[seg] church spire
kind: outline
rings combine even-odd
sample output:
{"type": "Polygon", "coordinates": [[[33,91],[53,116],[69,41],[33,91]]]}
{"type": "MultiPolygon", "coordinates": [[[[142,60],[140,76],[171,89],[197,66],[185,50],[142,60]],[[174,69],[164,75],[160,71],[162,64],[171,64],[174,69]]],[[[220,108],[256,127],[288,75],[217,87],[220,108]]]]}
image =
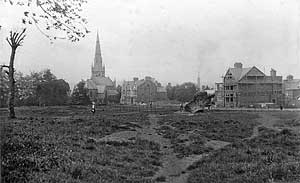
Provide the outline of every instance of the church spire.
{"type": "Polygon", "coordinates": [[[95,65],[100,65],[98,66],[102,67],[102,58],[101,54],[100,43],[98,31],[97,32],[97,36],[96,45],[95,54],[94,63],[94,67],[98,67],[95,65]]]}
{"type": "Polygon", "coordinates": [[[102,64],[102,58],[100,46],[100,43],[99,34],[97,30],[96,46],[95,50],[95,54],[94,61],[92,69],[92,77],[105,77],[105,68],[102,64]]]}

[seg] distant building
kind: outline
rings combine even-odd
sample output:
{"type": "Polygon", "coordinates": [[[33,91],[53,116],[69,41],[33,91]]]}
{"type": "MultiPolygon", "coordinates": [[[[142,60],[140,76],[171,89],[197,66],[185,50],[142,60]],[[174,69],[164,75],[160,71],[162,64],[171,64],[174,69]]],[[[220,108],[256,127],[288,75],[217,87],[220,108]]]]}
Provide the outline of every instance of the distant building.
{"type": "Polygon", "coordinates": [[[215,83],[215,96],[214,100],[216,107],[224,107],[224,83],[220,82],[219,83],[215,83]]]}
{"type": "Polygon", "coordinates": [[[95,53],[94,62],[91,69],[91,79],[86,80],[86,86],[88,90],[88,94],[90,98],[91,101],[95,101],[97,104],[104,103],[108,103],[117,96],[118,93],[116,89],[116,84],[115,80],[114,83],[110,78],[105,76],[105,67],[102,63],[102,58],[101,54],[99,36],[97,32],[96,48],[95,53]]]}
{"type": "Polygon", "coordinates": [[[286,79],[286,80],[283,81],[283,90],[285,97],[285,102],[284,100],[285,106],[290,107],[300,107],[300,79],[294,79],[292,75],[288,75],[286,79]]]}
{"type": "MultiPolygon", "coordinates": [[[[226,73],[223,82],[223,103],[224,107],[241,107],[258,106],[262,106],[268,103],[276,104],[280,105],[283,103],[282,80],[282,76],[276,76],[276,70],[272,69],[269,76],[265,75],[264,73],[254,66],[247,68],[243,68],[242,63],[235,63],[233,68],[229,68],[226,73]]],[[[218,93],[218,96],[222,96],[222,94],[218,93]]]]}
{"type": "Polygon", "coordinates": [[[161,84],[156,81],[155,80],[155,79],[148,76],[147,76],[143,79],[139,80],[138,78],[133,78],[133,81],[124,81],[122,85],[121,102],[121,103],[126,104],[146,103],[158,101],[167,99],[167,95],[166,88],[161,86],[161,84]]]}

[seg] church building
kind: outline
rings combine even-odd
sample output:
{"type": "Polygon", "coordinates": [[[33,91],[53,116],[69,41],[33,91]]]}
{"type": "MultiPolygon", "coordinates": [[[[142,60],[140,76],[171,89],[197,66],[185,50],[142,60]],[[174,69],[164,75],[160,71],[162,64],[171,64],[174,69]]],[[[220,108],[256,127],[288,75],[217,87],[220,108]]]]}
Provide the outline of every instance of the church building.
{"type": "Polygon", "coordinates": [[[111,80],[109,77],[106,77],[105,72],[105,66],[103,65],[99,38],[98,31],[97,33],[96,48],[95,53],[94,62],[91,68],[91,78],[86,81],[86,86],[88,90],[88,94],[90,98],[90,100],[95,102],[98,104],[106,104],[112,102],[117,102],[114,100],[116,100],[118,93],[116,89],[116,82],[111,80]]]}

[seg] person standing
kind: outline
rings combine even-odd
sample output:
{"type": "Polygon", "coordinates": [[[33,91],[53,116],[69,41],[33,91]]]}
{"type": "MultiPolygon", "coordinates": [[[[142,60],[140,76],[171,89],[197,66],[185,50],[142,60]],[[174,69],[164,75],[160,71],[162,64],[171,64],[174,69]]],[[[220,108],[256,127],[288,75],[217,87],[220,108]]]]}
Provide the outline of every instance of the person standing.
{"type": "Polygon", "coordinates": [[[95,106],[95,102],[93,100],[92,104],[92,108],[91,111],[93,115],[94,115],[96,111],[95,106]]]}
{"type": "Polygon", "coordinates": [[[183,103],[181,103],[180,106],[180,112],[183,112],[183,103]]]}

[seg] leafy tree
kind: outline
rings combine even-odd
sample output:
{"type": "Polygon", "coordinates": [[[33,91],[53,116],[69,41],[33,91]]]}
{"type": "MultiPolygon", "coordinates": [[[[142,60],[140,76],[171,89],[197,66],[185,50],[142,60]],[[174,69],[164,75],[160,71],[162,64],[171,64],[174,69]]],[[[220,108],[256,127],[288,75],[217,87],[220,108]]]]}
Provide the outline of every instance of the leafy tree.
{"type": "Polygon", "coordinates": [[[62,79],[58,79],[60,80],[54,80],[42,82],[38,84],[37,89],[37,96],[39,100],[39,104],[42,105],[62,105],[66,104],[68,100],[68,96],[70,89],[69,84],[65,81],[62,79]]]}
{"type": "Polygon", "coordinates": [[[174,86],[174,87],[170,85],[168,85],[166,89],[167,91],[167,96],[169,100],[175,100],[175,91],[176,87],[177,87],[179,86],[174,86]]]}
{"type": "Polygon", "coordinates": [[[187,102],[193,100],[193,98],[195,94],[197,91],[195,84],[191,83],[192,82],[188,82],[186,83],[182,83],[184,84],[175,87],[175,99],[182,102],[187,102]]]}
{"type": "MultiPolygon", "coordinates": [[[[64,39],[67,38],[72,41],[79,41],[79,39],[84,37],[89,32],[85,26],[87,22],[86,18],[81,17],[80,13],[82,10],[82,4],[88,2],[85,0],[4,0],[4,2],[19,6],[28,7],[28,10],[23,11],[24,15],[20,20],[25,27],[29,26],[34,24],[42,34],[49,38],[50,40],[54,40],[58,38],[64,39]],[[64,37],[51,36],[51,30],[56,30],[65,33],[64,37]]],[[[15,90],[14,67],[14,61],[16,53],[17,48],[21,46],[23,42],[26,35],[26,28],[24,28],[20,31],[10,31],[10,35],[6,39],[11,48],[11,54],[10,58],[9,65],[5,65],[1,66],[8,69],[7,73],[9,77],[9,90],[10,88],[8,105],[10,118],[15,118],[14,104],[15,102],[15,90]]]]}
{"type": "Polygon", "coordinates": [[[51,69],[47,69],[43,71],[39,74],[42,74],[42,81],[44,82],[48,82],[54,80],[56,80],[57,79],[55,75],[49,70],[51,69]]]}
{"type": "Polygon", "coordinates": [[[71,99],[73,104],[82,104],[80,105],[91,104],[90,99],[88,95],[88,90],[85,86],[85,82],[83,80],[79,82],[74,88],[71,99]]]}
{"type": "Polygon", "coordinates": [[[122,88],[119,84],[116,89],[117,90],[117,94],[116,95],[112,95],[107,97],[107,101],[105,102],[109,101],[107,102],[114,103],[120,103],[121,94],[122,88]]]}
{"type": "Polygon", "coordinates": [[[55,75],[48,69],[38,72],[31,72],[30,75],[23,75],[22,73],[18,72],[16,74],[16,105],[39,105],[39,99],[37,95],[37,87],[40,83],[45,82],[49,82],[57,79],[55,75]]]}
{"type": "Polygon", "coordinates": [[[6,107],[7,105],[7,101],[9,90],[9,85],[8,76],[7,76],[1,66],[0,69],[0,107],[6,107]]]}

